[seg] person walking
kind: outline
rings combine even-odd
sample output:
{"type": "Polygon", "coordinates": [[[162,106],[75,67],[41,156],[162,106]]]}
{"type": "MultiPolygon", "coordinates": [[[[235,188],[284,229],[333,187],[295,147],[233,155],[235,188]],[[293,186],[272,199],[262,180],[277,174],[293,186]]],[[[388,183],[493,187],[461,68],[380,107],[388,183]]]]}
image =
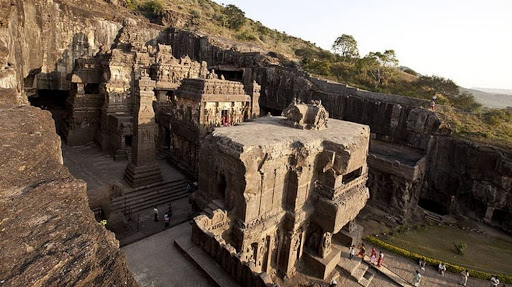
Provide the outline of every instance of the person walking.
{"type": "Polygon", "coordinates": [[[359,249],[359,251],[358,256],[362,257],[364,259],[366,247],[365,247],[364,243],[362,243],[359,249]]]}
{"type": "Polygon", "coordinates": [[[355,252],[355,245],[351,245],[349,249],[349,259],[353,259],[355,252]]]}
{"type": "Polygon", "coordinates": [[[382,251],[379,251],[379,257],[377,263],[377,267],[381,267],[382,265],[382,261],[384,257],[384,255],[382,251]]]}
{"type": "Polygon", "coordinates": [[[375,265],[377,264],[377,256],[376,249],[373,247],[372,246],[370,258],[370,262],[375,265]]]}
{"type": "Polygon", "coordinates": [[[421,269],[421,270],[425,271],[426,261],[425,257],[423,257],[419,259],[419,265],[421,269]]]}
{"type": "Polygon", "coordinates": [[[446,267],[444,263],[442,262],[441,262],[438,267],[438,270],[440,274],[444,276],[444,275],[446,271],[446,267]]]}
{"type": "Polygon", "coordinates": [[[337,281],[333,278],[330,282],[329,287],[336,287],[337,285],[337,281]]]}
{"type": "Polygon", "coordinates": [[[169,213],[165,213],[164,216],[165,228],[169,227],[170,219],[169,215],[167,214],[169,213]]]}
{"type": "Polygon", "coordinates": [[[154,206],[154,210],[153,208],[154,214],[154,221],[156,222],[160,221],[158,219],[158,211],[157,206],[154,206]]]}
{"type": "Polygon", "coordinates": [[[461,280],[460,284],[464,286],[468,285],[467,284],[467,282],[469,275],[469,271],[466,269],[461,272],[461,280]]]}
{"type": "Polygon", "coordinates": [[[500,283],[498,276],[492,276],[491,279],[491,287],[498,287],[498,286],[500,283]]]}
{"type": "Polygon", "coordinates": [[[422,276],[421,275],[417,269],[416,272],[416,273],[414,277],[413,276],[413,280],[414,286],[418,287],[421,281],[422,276]]]}

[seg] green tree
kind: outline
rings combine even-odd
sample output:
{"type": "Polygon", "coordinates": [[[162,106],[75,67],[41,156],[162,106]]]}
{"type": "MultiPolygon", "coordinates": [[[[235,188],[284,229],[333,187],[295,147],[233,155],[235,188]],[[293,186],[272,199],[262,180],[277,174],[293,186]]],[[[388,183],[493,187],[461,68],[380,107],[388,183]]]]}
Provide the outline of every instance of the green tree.
{"type": "Polygon", "coordinates": [[[366,56],[359,61],[358,65],[360,70],[368,75],[372,80],[375,89],[388,81],[394,74],[396,74],[398,63],[394,50],[387,50],[384,52],[371,52],[366,56]]]}
{"type": "Polygon", "coordinates": [[[431,96],[438,94],[442,94],[448,98],[451,98],[459,95],[459,88],[452,80],[445,78],[433,75],[434,76],[421,76],[417,81],[418,85],[431,93],[431,96]]]}
{"type": "Polygon", "coordinates": [[[229,28],[234,30],[238,30],[244,25],[246,21],[245,14],[241,9],[234,5],[230,4],[231,5],[228,5],[224,8],[223,13],[226,17],[226,21],[223,25],[228,27],[229,28]]]}
{"type": "Polygon", "coordinates": [[[344,61],[346,61],[352,58],[357,58],[359,57],[359,53],[357,45],[357,41],[355,40],[353,36],[345,34],[343,34],[343,35],[337,38],[333,44],[332,47],[333,52],[334,52],[342,56],[344,61]]]}

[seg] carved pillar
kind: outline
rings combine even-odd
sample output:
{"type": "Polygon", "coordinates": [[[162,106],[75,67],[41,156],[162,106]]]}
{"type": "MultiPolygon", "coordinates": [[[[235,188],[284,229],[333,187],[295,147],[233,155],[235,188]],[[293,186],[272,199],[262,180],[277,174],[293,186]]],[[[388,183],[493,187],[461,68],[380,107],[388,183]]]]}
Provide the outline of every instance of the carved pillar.
{"type": "Polygon", "coordinates": [[[133,129],[132,152],[131,160],[126,169],[124,179],[133,187],[137,187],[152,184],[163,180],[160,169],[155,157],[155,143],[154,139],[155,127],[155,115],[153,110],[152,103],[154,96],[153,90],[155,83],[148,76],[143,76],[141,79],[136,81],[136,95],[133,120],[133,129]]]}
{"type": "Polygon", "coordinates": [[[489,223],[491,223],[493,214],[495,209],[495,207],[488,206],[485,214],[484,221],[484,222],[489,223]]]}

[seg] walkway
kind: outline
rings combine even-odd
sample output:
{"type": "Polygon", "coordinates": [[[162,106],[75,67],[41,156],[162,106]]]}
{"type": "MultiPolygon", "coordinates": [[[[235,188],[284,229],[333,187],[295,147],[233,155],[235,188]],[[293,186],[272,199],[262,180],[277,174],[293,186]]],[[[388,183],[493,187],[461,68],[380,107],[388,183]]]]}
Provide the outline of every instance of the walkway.
{"type": "MultiPolygon", "coordinates": [[[[463,286],[459,284],[462,277],[458,274],[446,272],[444,276],[438,273],[436,268],[431,266],[427,266],[425,271],[421,271],[417,262],[412,260],[389,252],[384,249],[385,258],[384,256],[382,272],[392,278],[397,278],[397,282],[405,284],[402,286],[412,286],[412,279],[416,270],[419,270],[423,277],[420,286],[423,287],[452,286],[463,286]]],[[[490,287],[490,281],[486,281],[473,278],[470,277],[467,284],[468,287],[490,287]]],[[[373,246],[368,243],[364,243],[367,247],[368,252],[373,246]]],[[[372,283],[370,286],[379,286],[372,283]]],[[[499,286],[512,286],[503,284],[499,286]]],[[[379,248],[375,247],[378,253],[379,248]]],[[[380,271],[380,268],[374,268],[380,271]]],[[[348,252],[348,247],[345,252],[348,252]]],[[[369,261],[368,257],[365,258],[369,261]]]]}
{"type": "Polygon", "coordinates": [[[174,240],[186,234],[191,235],[191,224],[185,223],[159,233],[122,248],[122,250],[127,259],[128,265],[140,287],[174,287],[172,286],[180,287],[184,286],[191,287],[207,287],[214,286],[209,283],[206,277],[202,275],[192,263],[182,255],[174,245],[174,240]]]}

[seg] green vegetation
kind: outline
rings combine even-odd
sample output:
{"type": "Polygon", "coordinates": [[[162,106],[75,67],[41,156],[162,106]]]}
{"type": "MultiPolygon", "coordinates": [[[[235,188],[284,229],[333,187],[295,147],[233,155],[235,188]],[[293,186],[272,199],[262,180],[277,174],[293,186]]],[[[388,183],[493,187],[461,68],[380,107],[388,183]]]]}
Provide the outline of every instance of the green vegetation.
{"type": "Polygon", "coordinates": [[[393,50],[371,52],[364,56],[360,56],[356,40],[353,36],[344,34],[337,38],[332,45],[333,52],[324,50],[309,42],[266,27],[259,22],[245,17],[245,12],[234,5],[223,6],[209,0],[125,0],[128,8],[142,13],[150,18],[155,18],[169,9],[190,15],[191,19],[182,28],[238,41],[237,46],[249,45],[247,50],[258,51],[271,51],[282,60],[289,59],[284,65],[301,66],[304,70],[321,77],[371,91],[394,94],[430,100],[434,96],[438,97],[435,103],[451,107],[441,112],[454,131],[454,135],[476,141],[508,148],[512,147],[512,131],[511,110],[500,110],[484,108],[476,102],[471,94],[462,92],[452,80],[436,76],[417,76],[416,72],[409,68],[400,69],[398,57],[393,50]]]}
{"type": "Polygon", "coordinates": [[[507,282],[512,283],[512,266],[511,262],[512,250],[512,242],[498,238],[452,227],[441,225],[414,228],[402,229],[401,231],[397,230],[391,235],[377,238],[372,236],[367,237],[368,241],[385,249],[412,259],[417,260],[423,256],[428,257],[427,263],[434,266],[441,262],[448,262],[447,269],[452,272],[459,272],[464,269],[470,269],[470,276],[488,280],[493,273],[502,273],[501,278],[507,278],[507,282]],[[454,242],[462,250],[463,256],[454,245],[454,242]],[[460,238],[464,238],[466,242],[460,242],[460,238]]]}
{"type": "Polygon", "coordinates": [[[136,0],[125,0],[126,3],[128,8],[133,11],[138,11],[144,13],[146,17],[151,18],[155,18],[155,17],[163,15],[166,9],[165,6],[161,0],[153,0],[141,2],[139,2],[136,0]]]}

